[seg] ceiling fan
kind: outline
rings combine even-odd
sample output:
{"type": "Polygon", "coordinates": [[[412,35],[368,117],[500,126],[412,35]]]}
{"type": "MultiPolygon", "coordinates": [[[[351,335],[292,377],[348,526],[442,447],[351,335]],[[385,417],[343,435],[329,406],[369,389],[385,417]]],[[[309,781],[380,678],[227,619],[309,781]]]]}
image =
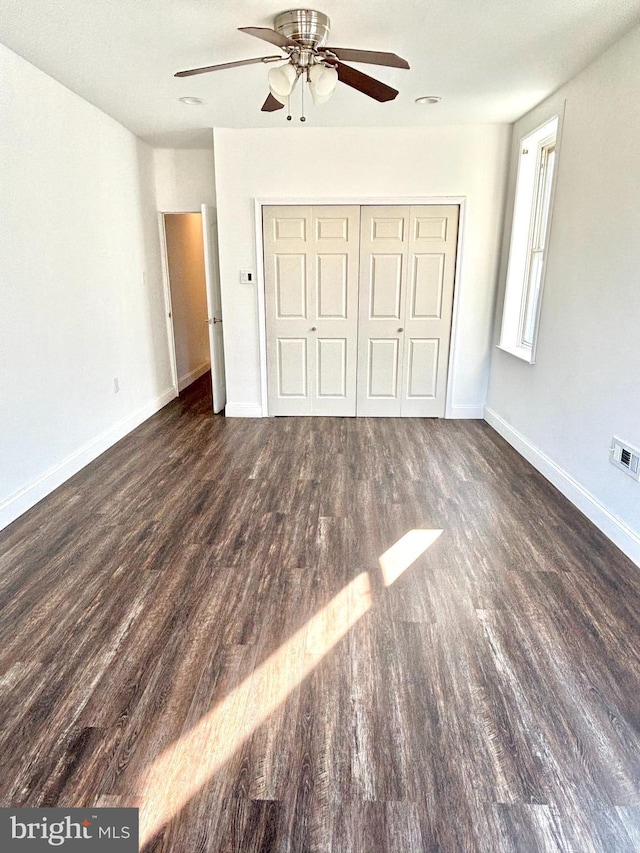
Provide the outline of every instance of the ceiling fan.
{"type": "Polygon", "coordinates": [[[349,66],[344,61],[357,62],[408,69],[408,62],[393,53],[326,46],[330,27],[329,17],[315,10],[297,9],[284,12],[274,17],[274,29],[261,27],[243,27],[239,30],[275,45],[286,55],[266,56],[191,69],[176,73],[175,77],[184,77],[256,63],[287,62],[271,69],[268,76],[270,92],[261,109],[266,112],[280,110],[286,105],[299,79],[308,83],[314,103],[322,103],[330,97],[339,81],[380,102],[393,100],[398,94],[397,90],[380,81],[349,66]]]}

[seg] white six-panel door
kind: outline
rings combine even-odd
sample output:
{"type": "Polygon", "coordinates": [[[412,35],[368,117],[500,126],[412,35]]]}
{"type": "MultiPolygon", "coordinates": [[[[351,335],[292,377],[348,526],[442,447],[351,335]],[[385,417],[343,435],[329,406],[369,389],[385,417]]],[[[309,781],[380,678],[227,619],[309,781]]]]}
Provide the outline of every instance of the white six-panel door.
{"type": "Polygon", "coordinates": [[[356,414],[356,386],[359,210],[357,206],[321,206],[317,207],[271,206],[263,208],[267,341],[267,364],[269,411],[271,415],[321,415],[352,416],[356,414]]]}
{"type": "Polygon", "coordinates": [[[267,207],[263,208],[269,411],[271,415],[444,416],[452,312],[459,206],[422,206],[369,206],[267,207]]]}
{"type": "Polygon", "coordinates": [[[367,206],[361,208],[361,230],[358,352],[357,414],[364,416],[404,416],[443,417],[445,412],[446,385],[452,313],[459,208],[455,205],[429,206],[367,206]]]}
{"type": "Polygon", "coordinates": [[[404,320],[406,309],[409,207],[365,207],[361,208],[358,368],[357,393],[357,413],[362,416],[400,416],[403,384],[404,320]]]}
{"type": "Polygon", "coordinates": [[[452,319],[459,213],[458,205],[442,206],[411,206],[409,222],[408,277],[404,329],[404,362],[401,416],[444,417],[452,319]]]}

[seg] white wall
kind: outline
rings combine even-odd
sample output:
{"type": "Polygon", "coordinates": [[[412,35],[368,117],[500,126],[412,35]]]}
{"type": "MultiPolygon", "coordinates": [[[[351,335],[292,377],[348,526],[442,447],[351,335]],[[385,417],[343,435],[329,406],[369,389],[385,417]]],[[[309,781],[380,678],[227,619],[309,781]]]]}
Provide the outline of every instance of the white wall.
{"type": "Polygon", "coordinates": [[[210,355],[207,319],[208,315],[203,243],[202,216],[198,213],[168,214],[164,215],[176,363],[179,390],[180,392],[210,368],[210,355]]]}
{"type": "Polygon", "coordinates": [[[261,393],[257,301],[255,288],[239,284],[239,269],[257,269],[253,199],[304,198],[330,199],[444,196],[465,196],[467,200],[460,296],[460,331],[454,367],[455,380],[452,403],[459,416],[482,417],[486,392],[506,174],[506,160],[511,128],[501,125],[423,128],[284,128],[259,130],[214,129],[214,142],[227,384],[227,415],[255,415],[261,412],[261,393]]]}
{"type": "Polygon", "coordinates": [[[213,152],[211,148],[203,149],[166,149],[158,148],[153,151],[155,170],[157,210],[165,212],[190,212],[199,211],[203,203],[216,207],[216,196],[213,152]]]}
{"type": "MultiPolygon", "coordinates": [[[[519,138],[542,122],[564,98],[566,103],[536,362],[531,366],[497,349],[493,353],[487,418],[640,564],[640,485],[608,463],[608,450],[614,434],[640,447],[640,101],[640,28],[636,28],[548,101],[516,123],[504,244],[508,248],[519,138]]],[[[506,266],[504,249],[496,333],[499,327],[506,266]]]]}
{"type": "Polygon", "coordinates": [[[3,80],[0,117],[0,527],[6,524],[171,398],[172,393],[161,274],[152,151],[120,125],[0,45],[0,76],[3,80]],[[114,394],[114,377],[119,379],[120,393],[114,394]]]}

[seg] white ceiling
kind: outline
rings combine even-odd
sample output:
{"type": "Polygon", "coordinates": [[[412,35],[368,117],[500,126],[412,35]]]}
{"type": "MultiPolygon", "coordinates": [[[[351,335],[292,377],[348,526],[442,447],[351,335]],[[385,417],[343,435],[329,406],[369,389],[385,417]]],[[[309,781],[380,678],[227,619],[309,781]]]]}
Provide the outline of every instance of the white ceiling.
{"type": "MultiPolygon", "coordinates": [[[[396,100],[382,105],[341,84],[328,104],[307,109],[307,126],[395,126],[513,121],[577,73],[640,20],[640,0],[403,0],[351,0],[319,0],[318,9],[331,17],[330,45],[395,52],[409,60],[411,71],[363,65],[355,66],[401,90],[396,100]],[[443,100],[438,106],[423,107],[413,104],[416,96],[439,94],[443,100]]],[[[195,146],[208,137],[195,131],[212,127],[269,127],[286,125],[285,111],[270,114],[259,111],[267,92],[267,66],[259,64],[183,79],[172,77],[177,70],[278,53],[271,45],[236,30],[241,26],[272,26],[274,16],[292,6],[281,0],[243,0],[223,3],[212,0],[4,0],[0,6],[0,41],[144,138],[157,145],[195,146]],[[187,107],[177,100],[186,95],[203,98],[205,105],[187,107]]]]}

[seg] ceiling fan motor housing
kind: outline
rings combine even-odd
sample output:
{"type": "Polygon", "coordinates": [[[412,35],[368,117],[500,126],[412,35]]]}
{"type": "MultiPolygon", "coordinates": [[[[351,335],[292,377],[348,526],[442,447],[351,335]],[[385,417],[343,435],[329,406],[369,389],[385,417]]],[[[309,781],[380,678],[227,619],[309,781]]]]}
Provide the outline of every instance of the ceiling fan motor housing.
{"type": "Polygon", "coordinates": [[[329,33],[330,23],[328,16],[318,11],[301,9],[283,12],[275,18],[274,27],[276,31],[310,49],[317,49],[322,47],[326,44],[329,33]]]}

